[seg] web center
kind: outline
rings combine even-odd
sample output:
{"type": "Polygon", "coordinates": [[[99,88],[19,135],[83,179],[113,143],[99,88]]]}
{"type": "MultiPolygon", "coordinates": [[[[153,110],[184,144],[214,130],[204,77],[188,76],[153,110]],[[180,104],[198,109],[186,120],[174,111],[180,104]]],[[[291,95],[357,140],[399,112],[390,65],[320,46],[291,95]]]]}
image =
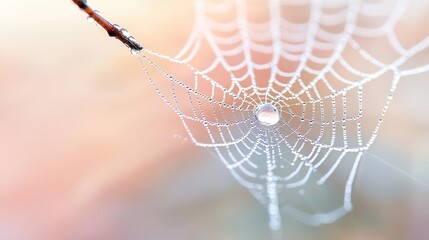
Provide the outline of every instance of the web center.
{"type": "Polygon", "coordinates": [[[274,125],[278,123],[280,119],[280,113],[278,109],[273,105],[268,103],[264,103],[257,106],[254,110],[254,115],[258,122],[266,126],[270,126],[274,125]]]}

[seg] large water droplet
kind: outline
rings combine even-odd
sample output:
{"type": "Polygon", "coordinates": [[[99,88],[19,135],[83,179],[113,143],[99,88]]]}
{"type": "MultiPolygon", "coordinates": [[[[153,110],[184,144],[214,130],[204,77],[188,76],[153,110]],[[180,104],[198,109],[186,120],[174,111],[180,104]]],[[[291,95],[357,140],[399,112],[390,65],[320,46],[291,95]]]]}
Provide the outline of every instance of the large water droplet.
{"type": "Polygon", "coordinates": [[[263,104],[261,104],[256,107],[254,111],[255,118],[257,119],[259,123],[266,126],[270,126],[274,125],[278,123],[280,119],[280,113],[277,109],[276,107],[271,104],[267,103],[263,104]]]}

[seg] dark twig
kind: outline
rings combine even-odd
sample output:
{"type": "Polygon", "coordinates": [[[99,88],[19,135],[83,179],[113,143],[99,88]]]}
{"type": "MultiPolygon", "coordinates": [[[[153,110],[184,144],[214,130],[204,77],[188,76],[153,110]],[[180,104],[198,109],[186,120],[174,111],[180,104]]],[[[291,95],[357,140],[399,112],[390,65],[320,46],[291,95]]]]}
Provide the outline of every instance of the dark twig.
{"type": "Polygon", "coordinates": [[[114,37],[119,40],[132,50],[132,51],[137,52],[144,48],[136,41],[134,37],[130,36],[128,32],[124,29],[115,24],[112,24],[104,18],[96,11],[87,5],[87,0],[72,0],[76,5],[97,23],[106,30],[110,37],[114,37]]]}

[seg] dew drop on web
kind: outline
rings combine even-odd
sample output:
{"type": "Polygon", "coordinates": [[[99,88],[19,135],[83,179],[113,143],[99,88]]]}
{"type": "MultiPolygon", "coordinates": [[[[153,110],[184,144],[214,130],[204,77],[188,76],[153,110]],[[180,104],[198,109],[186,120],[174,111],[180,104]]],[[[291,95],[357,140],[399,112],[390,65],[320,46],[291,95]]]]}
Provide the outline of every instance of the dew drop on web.
{"type": "Polygon", "coordinates": [[[267,103],[263,104],[261,104],[256,107],[254,111],[255,118],[256,118],[259,123],[266,126],[270,126],[274,125],[278,123],[280,119],[280,113],[277,108],[274,105],[267,103]]]}

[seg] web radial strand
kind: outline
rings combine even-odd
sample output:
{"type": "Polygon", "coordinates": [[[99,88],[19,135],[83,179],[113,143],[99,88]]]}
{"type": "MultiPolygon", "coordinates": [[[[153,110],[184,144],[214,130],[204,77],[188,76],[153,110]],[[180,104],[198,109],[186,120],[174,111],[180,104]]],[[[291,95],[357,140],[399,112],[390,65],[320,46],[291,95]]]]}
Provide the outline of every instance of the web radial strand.
{"type": "Polygon", "coordinates": [[[352,186],[362,157],[375,140],[401,77],[429,71],[429,64],[407,67],[411,59],[429,48],[429,36],[406,48],[395,31],[405,12],[406,0],[390,1],[335,1],[227,0],[221,1],[195,0],[196,15],[194,28],[186,44],[175,58],[146,49],[138,56],[150,82],[166,104],[176,112],[193,142],[198,146],[211,149],[231,172],[233,176],[255,196],[268,210],[271,228],[278,231],[281,226],[281,213],[287,213],[310,225],[319,225],[333,222],[352,210],[352,186]],[[333,180],[337,172],[347,175],[347,179],[334,180],[342,182],[342,193],[335,206],[321,206],[307,201],[305,196],[319,192],[324,193],[327,183],[333,180]],[[281,119],[273,125],[267,126],[258,121],[253,110],[261,104],[270,104],[280,111],[281,119]],[[383,47],[389,54],[373,51],[378,47],[383,47]],[[375,108],[378,114],[370,114],[375,108]]]}

